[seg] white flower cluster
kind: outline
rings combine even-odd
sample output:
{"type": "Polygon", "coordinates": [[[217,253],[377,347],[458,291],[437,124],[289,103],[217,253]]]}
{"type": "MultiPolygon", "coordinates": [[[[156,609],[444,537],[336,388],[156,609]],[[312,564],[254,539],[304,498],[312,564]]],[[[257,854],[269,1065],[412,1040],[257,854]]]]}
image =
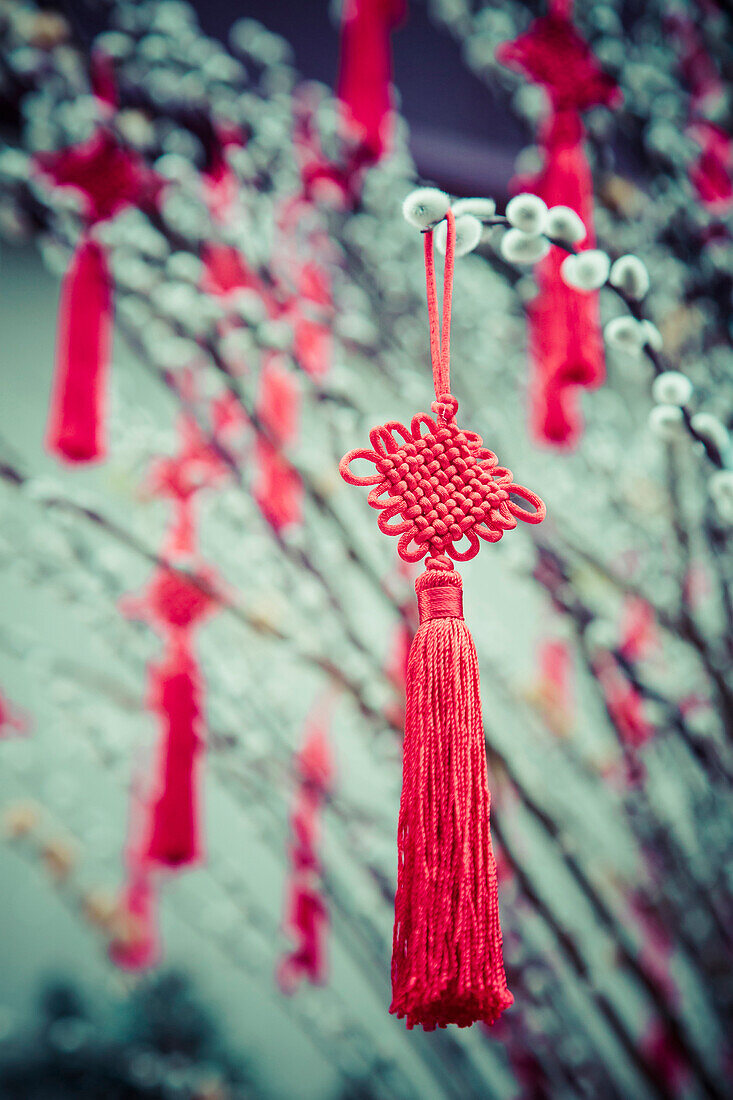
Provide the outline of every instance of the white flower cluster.
{"type": "Polygon", "coordinates": [[[510,263],[524,265],[534,264],[546,256],[553,240],[567,246],[572,246],[587,235],[582,221],[575,211],[565,206],[547,207],[543,200],[534,194],[522,193],[511,199],[506,208],[506,217],[510,227],[501,239],[500,248],[503,258],[510,263]]]}
{"type": "Polygon", "coordinates": [[[448,210],[452,209],[455,219],[456,236],[455,251],[456,256],[462,256],[474,250],[479,243],[482,235],[482,220],[490,218],[495,214],[495,203],[489,198],[469,198],[458,200],[452,204],[449,195],[435,188],[420,188],[410,193],[403,202],[403,214],[408,223],[422,230],[435,229],[435,247],[441,254],[445,254],[447,242],[447,225],[445,219],[448,210]]]}
{"type": "MultiPolygon", "coordinates": [[[[711,413],[699,412],[690,415],[687,408],[693,396],[693,386],[687,376],[678,371],[669,370],[662,373],[655,378],[652,389],[652,396],[656,403],[649,416],[649,426],[655,435],[666,442],[673,443],[683,438],[687,431],[686,412],[693,434],[714,448],[724,461],[729,455],[731,442],[729,432],[723,423],[711,413]]],[[[733,469],[720,469],[710,477],[708,484],[710,496],[716,507],[719,518],[727,524],[733,524],[733,469]]]]}

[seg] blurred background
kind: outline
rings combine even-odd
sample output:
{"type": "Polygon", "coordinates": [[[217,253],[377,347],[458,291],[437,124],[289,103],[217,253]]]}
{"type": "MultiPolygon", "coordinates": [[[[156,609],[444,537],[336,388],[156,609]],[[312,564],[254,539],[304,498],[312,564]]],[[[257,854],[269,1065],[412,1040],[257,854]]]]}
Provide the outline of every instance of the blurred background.
{"type": "Polygon", "coordinates": [[[595,0],[585,4],[452,0],[245,3],[111,0],[42,4],[0,0],[0,561],[0,860],[4,899],[0,940],[0,1097],[256,1097],[723,1098],[731,1095],[733,988],[733,673],[733,373],[731,276],[733,10],[727,0],[595,0]],[[474,252],[456,261],[452,367],[460,418],[548,505],[544,525],[515,531],[460,569],[479,658],[507,977],[516,1002],[496,1026],[418,1034],[388,1014],[406,652],[415,627],[414,576],[377,528],[363,493],[340,482],[337,462],[378,424],[429,409],[432,396],[421,236],[400,214],[404,196],[421,183],[497,203],[474,252]],[[582,292],[562,280],[560,247],[540,256],[513,249],[502,212],[518,190],[576,209],[586,227],[579,247],[642,260],[625,278],[604,272],[582,292]],[[62,398],[69,348],[96,380],[100,411],[62,398]],[[64,434],[82,405],[87,429],[64,434]]]}

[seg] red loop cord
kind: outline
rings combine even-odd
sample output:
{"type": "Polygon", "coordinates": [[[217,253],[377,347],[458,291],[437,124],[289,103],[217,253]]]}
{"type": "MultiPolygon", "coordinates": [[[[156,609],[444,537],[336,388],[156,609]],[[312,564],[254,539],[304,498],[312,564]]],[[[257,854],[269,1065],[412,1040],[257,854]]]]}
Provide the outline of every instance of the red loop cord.
{"type": "Polygon", "coordinates": [[[447,234],[444,274],[442,330],[439,318],[432,229],[426,232],[424,244],[428,311],[429,321],[431,357],[436,398],[450,393],[450,337],[451,307],[455,251],[455,218],[450,208],[446,214],[447,234]]]}

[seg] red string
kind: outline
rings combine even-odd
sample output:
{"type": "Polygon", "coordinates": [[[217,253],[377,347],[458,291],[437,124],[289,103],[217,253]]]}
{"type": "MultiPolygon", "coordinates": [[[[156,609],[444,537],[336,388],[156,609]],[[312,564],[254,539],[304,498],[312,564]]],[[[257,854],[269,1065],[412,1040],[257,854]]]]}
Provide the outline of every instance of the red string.
{"type": "Polygon", "coordinates": [[[455,249],[455,217],[449,209],[446,216],[447,228],[447,237],[444,273],[442,330],[440,325],[437,295],[432,229],[426,232],[424,245],[431,356],[436,399],[450,392],[450,331],[455,249]]]}

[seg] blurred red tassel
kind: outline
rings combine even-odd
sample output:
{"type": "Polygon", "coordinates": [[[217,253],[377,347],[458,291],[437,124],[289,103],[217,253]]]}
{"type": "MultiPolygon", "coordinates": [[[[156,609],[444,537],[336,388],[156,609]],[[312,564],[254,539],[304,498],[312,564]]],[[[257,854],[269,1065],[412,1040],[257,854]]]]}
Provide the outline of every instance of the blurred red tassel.
{"type": "Polygon", "coordinates": [[[195,663],[185,650],[174,650],[166,664],[151,669],[151,705],[159,713],[161,720],[160,778],[151,812],[150,831],[143,856],[150,862],[170,867],[178,867],[196,862],[201,858],[196,782],[197,762],[203,743],[199,728],[201,714],[199,701],[200,685],[195,663]]]}
{"type": "Polygon", "coordinates": [[[276,533],[302,521],[303,486],[299,474],[290,463],[266,438],[259,436],[255,444],[255,459],[257,471],[252,490],[253,496],[263,516],[276,533]]]}
{"type": "Polygon", "coordinates": [[[539,674],[537,686],[532,694],[549,728],[558,736],[566,736],[571,730],[574,720],[574,703],[572,689],[572,659],[568,643],[560,638],[543,642],[539,651],[539,674]]]}
{"type": "Polygon", "coordinates": [[[48,425],[47,446],[56,455],[71,462],[85,462],[100,459],[104,453],[104,407],[111,338],[111,283],[103,246],[84,235],[62,282],[56,368],[48,425]]]}
{"type": "Polygon", "coordinates": [[[295,317],[294,326],[293,354],[297,363],[311,378],[318,380],[328,373],[331,363],[333,339],[330,326],[301,315],[295,317]]]}
{"type": "Polygon", "coordinates": [[[0,692],[0,739],[4,740],[11,737],[25,735],[30,732],[30,719],[22,713],[6,698],[0,692]]]}
{"type": "Polygon", "coordinates": [[[299,781],[291,822],[292,840],[289,851],[292,870],[284,925],[295,941],[296,947],[283,958],[277,970],[277,980],[284,993],[292,994],[302,978],[319,985],[326,979],[324,940],[328,919],[327,908],[319,889],[318,878],[320,867],[317,850],[319,838],[319,814],[333,781],[334,767],[327,735],[326,715],[323,711],[314,716],[307,725],[303,746],[295,758],[299,781]]]}
{"type": "Polygon", "coordinates": [[[265,363],[260,374],[257,404],[257,414],[270,439],[274,442],[283,445],[293,440],[297,433],[300,408],[300,392],[295,378],[277,357],[270,357],[265,363]]]}
{"type": "Polygon", "coordinates": [[[643,659],[654,649],[658,642],[654,612],[650,604],[641,597],[630,597],[625,601],[621,629],[621,638],[619,649],[623,657],[630,661],[637,661],[643,659]]]}
{"type": "Polygon", "coordinates": [[[100,104],[112,111],[116,110],[118,106],[118,96],[117,83],[113,59],[103,50],[99,48],[94,48],[91,54],[90,61],[90,81],[93,93],[100,104]]]}
{"type": "Polygon", "coordinates": [[[103,248],[88,235],[91,227],[110,218],[130,204],[146,210],[156,207],[163,181],[148,168],[140,156],[119,144],[112,132],[99,128],[87,142],[57,151],[36,155],[36,167],[57,186],[73,188],[81,198],[87,231],[82,237],[62,285],[56,371],[50,412],[47,444],[52,453],[73,462],[93,461],[103,456],[104,448],[102,416],[111,337],[111,281],[103,248]]]}
{"type": "Polygon", "coordinates": [[[594,670],[602,690],[609,716],[623,745],[627,748],[634,749],[641,747],[654,736],[655,729],[645,716],[643,698],[637,689],[629,681],[610,654],[595,659],[594,670]]]}
{"type": "MultiPolygon", "coordinates": [[[[548,15],[536,19],[520,38],[502,45],[497,52],[497,59],[542,87],[550,98],[551,110],[541,141],[545,154],[545,166],[538,178],[526,184],[548,204],[569,206],[581,217],[587,232],[582,248],[594,247],[592,179],[583,143],[583,130],[580,112],[599,103],[610,107],[621,98],[615,82],[600,69],[588,45],[577,32],[570,19],[572,4],[567,0],[550,0],[548,15]]],[[[533,432],[538,440],[558,447],[572,447],[583,431],[577,398],[577,387],[600,386],[606,374],[597,293],[580,292],[566,285],[559,274],[565,252],[555,247],[536,268],[539,291],[529,310],[529,337],[533,368],[531,395],[533,432]]]]}
{"type": "MultiPolygon", "coordinates": [[[[604,348],[600,330],[599,295],[570,288],[561,278],[560,269],[567,253],[554,246],[547,257],[537,265],[535,271],[539,292],[529,308],[529,339],[533,365],[532,400],[534,434],[541,441],[560,446],[573,446],[583,428],[576,401],[566,396],[569,389],[574,398],[576,387],[594,387],[601,384],[605,376],[604,348]]],[[[576,111],[564,111],[552,115],[544,142],[546,165],[531,187],[549,206],[564,205],[573,209],[581,218],[588,232],[581,247],[594,247],[592,183],[591,173],[583,146],[583,129],[576,111]]]]}
{"type": "Polygon", "coordinates": [[[406,7],[404,0],[346,0],[343,11],[337,95],[344,108],[347,126],[352,129],[359,142],[363,163],[378,161],[389,145],[390,131],[392,65],[390,39],[391,32],[405,16],[406,7]]]}
{"type": "Polygon", "coordinates": [[[159,957],[159,948],[157,926],[157,900],[149,874],[142,867],[131,870],[129,880],[124,889],[119,907],[118,925],[111,940],[109,951],[110,959],[120,968],[132,971],[144,970],[157,964],[159,957]]]}
{"type": "Polygon", "coordinates": [[[305,978],[313,984],[323,984],[326,976],[326,969],[323,940],[328,920],[326,907],[318,889],[299,879],[292,884],[285,925],[299,945],[281,960],[277,972],[277,979],[282,991],[289,995],[294,993],[300,981],[305,978]]]}
{"type": "Polygon", "coordinates": [[[407,680],[407,717],[404,742],[403,786],[398,827],[398,871],[392,965],[393,998],[390,1011],[406,1019],[408,1029],[420,1024],[428,1031],[451,1023],[466,1027],[477,1021],[493,1023],[514,1000],[506,985],[499,918],[496,869],[489,831],[490,801],[479,689],[478,664],[474,644],[462,616],[462,580],[455,571],[428,568],[415,582],[421,621],[410,651],[407,680]]]}
{"type": "Polygon", "coordinates": [[[701,148],[701,154],[689,170],[690,180],[697,193],[701,203],[710,210],[719,213],[725,213],[733,204],[733,140],[729,134],[709,121],[699,121],[688,131],[701,148]]]}

